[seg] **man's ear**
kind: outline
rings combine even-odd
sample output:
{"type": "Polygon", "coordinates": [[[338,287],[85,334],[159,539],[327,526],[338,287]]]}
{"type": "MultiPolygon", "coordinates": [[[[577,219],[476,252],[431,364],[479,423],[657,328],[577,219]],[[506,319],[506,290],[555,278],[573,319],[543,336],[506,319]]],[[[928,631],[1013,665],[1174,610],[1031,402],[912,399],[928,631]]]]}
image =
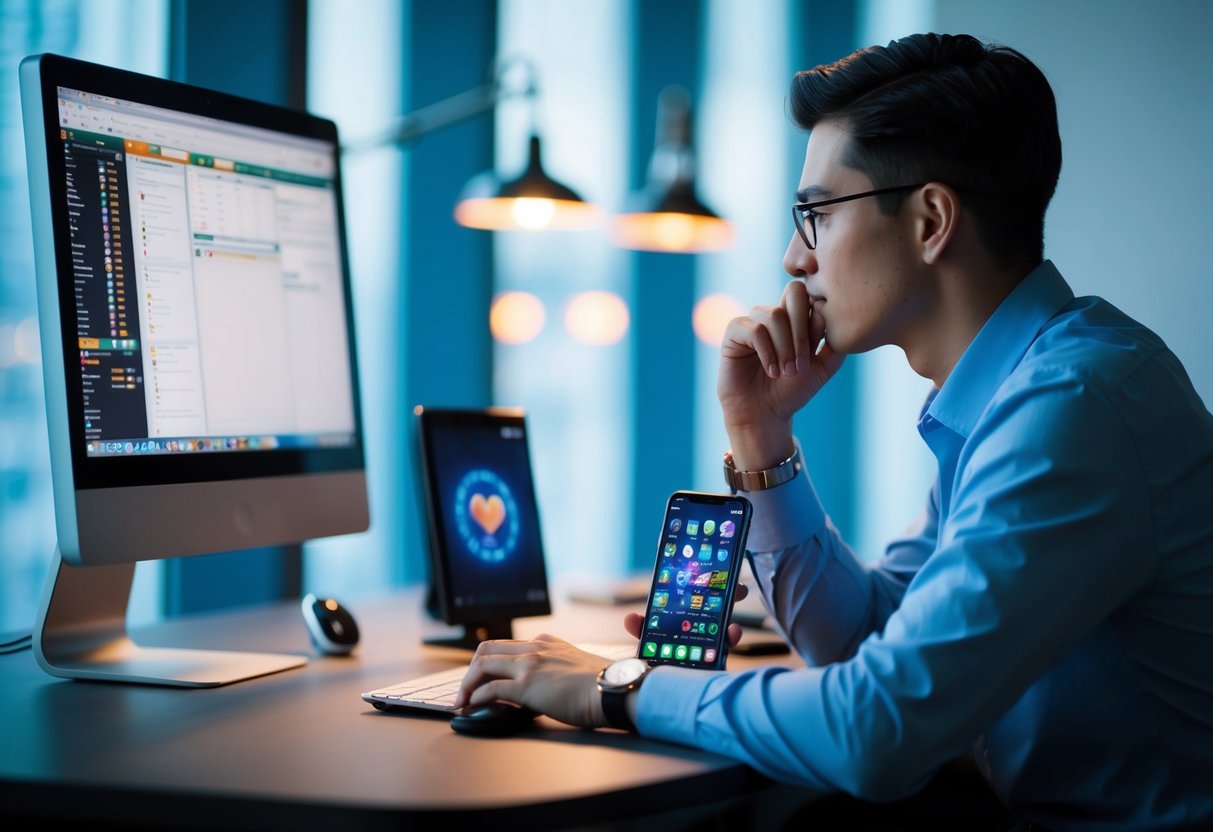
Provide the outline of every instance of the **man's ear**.
{"type": "Polygon", "coordinates": [[[935,181],[922,187],[913,199],[914,208],[917,214],[915,226],[924,264],[937,264],[954,236],[960,219],[961,203],[958,194],[949,186],[935,181]]]}

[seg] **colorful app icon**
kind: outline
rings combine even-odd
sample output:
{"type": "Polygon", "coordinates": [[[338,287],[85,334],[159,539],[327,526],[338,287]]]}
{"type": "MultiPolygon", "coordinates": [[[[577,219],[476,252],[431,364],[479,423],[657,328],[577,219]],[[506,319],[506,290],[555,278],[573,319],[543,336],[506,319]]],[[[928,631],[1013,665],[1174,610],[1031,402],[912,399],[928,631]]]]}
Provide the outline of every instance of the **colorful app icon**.
{"type": "Polygon", "coordinates": [[[687,570],[679,570],[676,575],[676,584],[680,587],[685,587],[690,580],[691,572],[687,570]]]}
{"type": "Polygon", "coordinates": [[[713,648],[708,648],[704,650],[703,660],[706,662],[711,663],[716,661],[717,655],[717,650],[713,648]]]}
{"type": "Polygon", "coordinates": [[[717,561],[724,562],[728,560],[729,554],[729,550],[722,548],[717,550],[716,555],[717,561]]]}
{"type": "Polygon", "coordinates": [[[664,591],[654,593],[653,604],[655,608],[664,608],[668,605],[669,593],[664,591]]]}
{"type": "Polygon", "coordinates": [[[689,655],[689,659],[694,662],[698,662],[702,660],[703,654],[703,648],[696,646],[690,647],[689,655]]]}
{"type": "Polygon", "coordinates": [[[681,518],[675,518],[670,521],[669,526],[670,531],[676,534],[681,530],[682,526],[682,522],[681,518]]]}
{"type": "Polygon", "coordinates": [[[702,609],[704,598],[703,594],[692,594],[690,602],[690,608],[694,610],[698,610],[702,609]]]}
{"type": "Polygon", "coordinates": [[[699,529],[699,520],[689,520],[687,523],[687,534],[691,536],[697,536],[699,529]]]}
{"type": "Polygon", "coordinates": [[[712,548],[711,544],[705,544],[700,545],[698,560],[711,562],[712,557],[712,548]]]}
{"type": "Polygon", "coordinates": [[[673,654],[673,645],[667,643],[660,645],[659,653],[661,658],[666,659],[672,658],[673,654]]]}
{"type": "Polygon", "coordinates": [[[681,624],[681,628],[683,632],[690,632],[692,628],[692,622],[688,619],[684,619],[681,624]]]}
{"type": "Polygon", "coordinates": [[[683,547],[682,554],[684,558],[690,558],[694,555],[694,551],[693,547],[689,543],[683,547]]]}
{"type": "Polygon", "coordinates": [[[719,624],[713,622],[708,625],[707,629],[709,634],[714,635],[718,633],[719,629],[719,624]]]}
{"type": "Polygon", "coordinates": [[[720,527],[720,536],[723,538],[732,538],[736,532],[736,525],[734,521],[730,520],[724,520],[720,527]]]}
{"type": "Polygon", "coordinates": [[[704,609],[707,612],[717,612],[722,609],[723,601],[723,596],[717,595],[713,595],[706,598],[704,609]]]}
{"type": "Polygon", "coordinates": [[[708,586],[713,573],[709,572],[704,572],[694,577],[694,586],[708,586]]]}
{"type": "Polygon", "coordinates": [[[686,645],[678,645],[675,649],[674,654],[674,658],[678,660],[686,660],[688,653],[688,649],[686,645]]]}
{"type": "Polygon", "coordinates": [[[723,590],[727,588],[728,577],[729,573],[726,571],[713,571],[710,580],[708,584],[709,588],[723,590]]]}
{"type": "Polygon", "coordinates": [[[645,657],[656,657],[658,649],[656,642],[645,642],[643,647],[642,654],[645,657]]]}
{"type": "Polygon", "coordinates": [[[660,629],[660,616],[654,614],[650,619],[648,623],[648,628],[651,630],[655,630],[660,629]]]}
{"type": "Polygon", "coordinates": [[[716,524],[714,521],[709,519],[703,522],[703,534],[706,536],[711,536],[715,532],[716,524]]]}
{"type": "Polygon", "coordinates": [[[667,567],[661,569],[658,574],[657,582],[660,584],[665,584],[670,582],[673,577],[673,570],[667,567]]]}
{"type": "Polygon", "coordinates": [[[671,542],[665,544],[663,551],[663,555],[666,557],[672,557],[676,553],[677,549],[676,543],[671,542]]]}

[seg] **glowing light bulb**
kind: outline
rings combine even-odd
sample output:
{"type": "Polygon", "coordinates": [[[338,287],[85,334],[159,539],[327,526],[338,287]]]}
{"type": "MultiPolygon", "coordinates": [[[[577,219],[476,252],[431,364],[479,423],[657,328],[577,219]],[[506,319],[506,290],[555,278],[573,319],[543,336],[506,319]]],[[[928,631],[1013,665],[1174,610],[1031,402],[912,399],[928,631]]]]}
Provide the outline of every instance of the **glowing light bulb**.
{"type": "Polygon", "coordinates": [[[539,230],[545,228],[552,220],[555,213],[555,206],[552,200],[543,198],[517,198],[511,207],[513,219],[517,225],[528,230],[539,230]]]}
{"type": "Polygon", "coordinates": [[[655,222],[655,236],[662,247],[672,251],[682,251],[690,249],[695,241],[696,230],[693,218],[683,214],[659,214],[655,222]]]}

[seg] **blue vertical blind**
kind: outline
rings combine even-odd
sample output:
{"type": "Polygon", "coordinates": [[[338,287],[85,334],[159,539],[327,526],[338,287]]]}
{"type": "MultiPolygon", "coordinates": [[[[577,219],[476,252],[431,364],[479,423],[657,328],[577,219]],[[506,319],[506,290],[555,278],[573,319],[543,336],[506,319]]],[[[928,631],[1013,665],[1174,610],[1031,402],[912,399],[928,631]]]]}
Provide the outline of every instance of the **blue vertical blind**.
{"type": "MultiPolygon", "coordinates": [[[[629,337],[634,323],[624,298],[629,284],[629,253],[610,244],[605,225],[590,230],[499,233],[495,235],[493,398],[495,404],[526,407],[539,512],[550,574],[601,576],[621,572],[628,560],[628,454],[631,441],[629,365],[629,337]]],[[[525,58],[534,66],[539,94],[533,110],[523,101],[506,101],[497,111],[496,162],[503,176],[522,171],[530,129],[537,127],[542,138],[545,170],[589,201],[609,211],[621,204],[628,194],[628,152],[629,6],[624,3],[576,3],[505,0],[500,4],[499,55],[525,58]]]]}
{"type": "MultiPolygon", "coordinates": [[[[635,315],[631,367],[633,442],[631,453],[631,526],[629,567],[642,573],[651,569],[666,498],[674,491],[691,487],[695,441],[695,352],[691,318],[696,288],[697,257],[645,251],[633,255],[630,297],[635,315]]],[[[688,90],[694,113],[702,97],[703,37],[707,6],[694,0],[669,0],[660,4],[634,0],[632,41],[633,71],[630,100],[632,116],[631,145],[631,180],[636,191],[644,186],[656,133],[658,98],[667,87],[674,86],[688,90]]]]}
{"type": "MultiPolygon", "coordinates": [[[[404,478],[407,455],[401,433],[403,372],[400,365],[408,345],[403,324],[403,282],[399,277],[406,242],[400,237],[401,194],[409,185],[402,149],[392,146],[380,146],[346,155],[343,161],[343,188],[356,330],[371,523],[366,533],[311,541],[304,546],[304,590],[346,598],[391,586],[399,577],[408,524],[417,522],[408,512],[404,478]]],[[[347,0],[310,0],[308,7],[308,109],[335,122],[344,143],[357,143],[382,133],[405,109],[404,84],[409,61],[400,44],[410,30],[410,22],[398,0],[363,0],[354,15],[347,0]]]]}
{"type": "Polygon", "coordinates": [[[126,2],[71,0],[0,0],[0,248],[5,254],[0,260],[0,631],[31,627],[55,541],[55,535],[41,369],[25,157],[17,75],[20,61],[29,54],[51,52],[162,76],[166,68],[167,12],[165,0],[133,0],[126,2]]]}

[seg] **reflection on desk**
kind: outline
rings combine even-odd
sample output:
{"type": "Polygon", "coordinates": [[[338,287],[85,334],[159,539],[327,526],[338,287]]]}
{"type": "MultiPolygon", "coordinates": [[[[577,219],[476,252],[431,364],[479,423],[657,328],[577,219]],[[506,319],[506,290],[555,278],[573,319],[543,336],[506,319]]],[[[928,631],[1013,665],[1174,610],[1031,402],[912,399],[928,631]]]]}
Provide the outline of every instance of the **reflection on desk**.
{"type": "MultiPolygon", "coordinates": [[[[442,626],[425,617],[421,589],[350,601],[364,636],[354,657],[314,657],[304,667],[219,688],[196,690],[63,680],[44,674],[28,652],[0,656],[3,737],[0,741],[0,812],[8,819],[58,818],[182,827],[298,828],[403,824],[451,828],[523,821],[531,829],[602,825],[673,810],[684,820],[731,800],[742,817],[759,818],[770,783],[745,766],[725,757],[610,731],[585,731],[540,716],[536,730],[512,739],[484,739],[457,735],[445,718],[401,717],[379,712],[359,698],[364,690],[469,661],[467,651],[422,646],[421,639],[442,626]]],[[[143,643],[293,653],[311,652],[296,602],[178,620],[136,634],[143,643]]],[[[601,641],[606,633],[623,633],[621,608],[582,606],[556,600],[553,616],[515,621],[516,636],[526,638],[547,631],[575,641],[601,641]]],[[[739,657],[729,660],[732,670],[761,662],[739,657]]]]}

